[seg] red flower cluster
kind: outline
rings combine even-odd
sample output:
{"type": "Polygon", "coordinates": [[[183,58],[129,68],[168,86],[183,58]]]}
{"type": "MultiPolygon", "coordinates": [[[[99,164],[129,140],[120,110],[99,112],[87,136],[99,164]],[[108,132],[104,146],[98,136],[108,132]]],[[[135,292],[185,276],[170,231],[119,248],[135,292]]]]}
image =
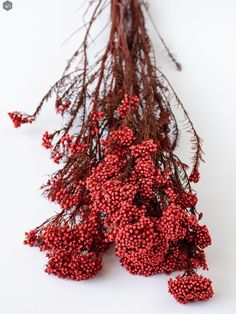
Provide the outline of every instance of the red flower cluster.
{"type": "Polygon", "coordinates": [[[113,131],[103,144],[107,150],[107,155],[98,165],[93,168],[91,174],[86,180],[86,187],[90,192],[91,201],[90,211],[103,213],[104,231],[106,242],[115,242],[116,254],[120,259],[121,264],[131,273],[148,276],[155,273],[168,272],[185,269],[189,264],[207,269],[204,253],[196,246],[196,232],[192,230],[198,223],[196,217],[186,211],[187,207],[195,205],[197,200],[195,194],[187,193],[175,193],[173,187],[172,172],[168,167],[163,170],[155,166],[152,155],[157,152],[157,146],[152,140],[144,141],[139,144],[134,144],[135,140],[132,130],[122,127],[116,131],[113,131]],[[161,217],[148,217],[150,205],[158,190],[168,197],[169,206],[162,212],[161,217]],[[125,180],[121,180],[121,172],[130,161],[132,157],[132,168],[125,180]],[[191,240],[181,247],[180,242],[187,238],[191,240]],[[143,199],[143,203],[137,202],[137,195],[143,199]],[[108,153],[114,143],[113,154],[108,153]],[[192,245],[192,250],[187,249],[188,245],[192,245]]]}
{"type": "Polygon", "coordinates": [[[185,193],[180,193],[178,194],[176,199],[176,203],[180,205],[184,208],[191,207],[195,207],[198,201],[197,195],[189,192],[187,193],[183,192],[185,193]]]}
{"type": "Polygon", "coordinates": [[[134,111],[138,109],[139,99],[137,96],[129,96],[127,93],[124,97],[124,100],[122,100],[120,105],[116,110],[115,112],[117,113],[119,117],[123,119],[124,118],[126,117],[128,113],[132,110],[134,111]]]}
{"type": "Polygon", "coordinates": [[[19,112],[15,112],[17,111],[8,113],[9,116],[13,123],[15,128],[17,128],[21,126],[23,124],[27,123],[31,123],[36,119],[33,116],[25,115],[19,112]]]}
{"type": "Polygon", "coordinates": [[[135,168],[135,171],[140,178],[144,177],[147,178],[154,179],[155,172],[155,168],[154,163],[151,157],[149,156],[143,156],[145,157],[140,157],[136,159],[135,165],[134,170],[135,168]]]}
{"type": "MultiPolygon", "coordinates": [[[[91,135],[94,136],[98,135],[99,130],[100,126],[99,125],[99,121],[103,119],[104,115],[104,112],[100,111],[98,111],[95,109],[93,109],[90,114],[89,116],[90,118],[89,124],[90,132],[91,135]]],[[[97,102],[93,101],[94,104],[97,102]]]]}
{"type": "Polygon", "coordinates": [[[200,226],[201,225],[197,225],[195,228],[196,235],[195,242],[196,245],[203,249],[210,245],[211,245],[211,237],[208,229],[206,225],[200,226]]]}
{"type": "MultiPolygon", "coordinates": [[[[75,206],[77,206],[80,200],[82,189],[78,186],[77,185],[74,189],[74,193],[72,194],[71,195],[71,191],[66,189],[61,188],[55,195],[51,200],[57,202],[63,210],[64,209],[69,209],[75,206]]],[[[50,200],[50,197],[49,198],[50,200]]]]}
{"type": "MultiPolygon", "coordinates": [[[[194,250],[194,251],[191,258],[189,260],[189,264],[190,264],[192,268],[196,269],[201,267],[204,270],[208,270],[208,267],[205,254],[204,251],[198,248],[199,249],[194,250]]],[[[184,269],[185,268],[181,269],[184,270],[184,269]]]]}
{"type": "Polygon", "coordinates": [[[60,143],[62,146],[64,151],[64,155],[69,156],[69,155],[73,155],[75,154],[84,152],[87,146],[88,145],[78,142],[77,141],[74,135],[71,135],[67,133],[65,136],[61,137],[60,142],[60,143]]]}
{"type": "Polygon", "coordinates": [[[198,301],[205,301],[211,298],[213,295],[212,283],[211,280],[200,275],[194,274],[186,276],[181,277],[183,276],[178,275],[175,280],[171,279],[168,282],[169,291],[175,298],[178,302],[184,304],[189,302],[198,301]]]}
{"type": "Polygon", "coordinates": [[[200,179],[200,174],[198,169],[196,168],[194,168],[194,169],[190,175],[189,177],[189,181],[195,183],[197,183],[200,179]]]}
{"type": "Polygon", "coordinates": [[[155,222],[150,218],[146,217],[142,217],[139,221],[133,224],[129,224],[119,230],[116,236],[115,241],[116,255],[121,258],[121,264],[129,271],[133,274],[137,274],[147,276],[149,276],[159,271],[159,265],[162,261],[167,251],[167,243],[165,238],[161,232],[156,229],[155,222]]]}
{"type": "MultiPolygon", "coordinates": [[[[196,216],[197,195],[190,189],[180,188],[180,184],[176,179],[176,170],[170,163],[164,162],[165,157],[159,158],[161,146],[159,140],[149,139],[140,140],[134,128],[122,123],[104,137],[100,138],[99,147],[103,158],[92,165],[86,175],[82,177],[77,175],[80,170],[79,163],[75,164],[65,173],[59,172],[42,187],[49,200],[58,203],[62,210],[54,219],[26,234],[25,244],[38,247],[43,251],[47,251],[48,262],[45,272],[64,278],[79,280],[93,278],[102,266],[102,255],[111,243],[115,243],[115,253],[121,264],[132,274],[147,276],[159,273],[170,273],[176,270],[180,271],[199,268],[208,269],[203,249],[212,243],[207,227],[199,225],[200,216],[196,216]]],[[[81,156],[88,156],[87,144],[80,142],[76,136],[66,133],[53,144],[54,137],[57,133],[51,134],[44,132],[42,146],[51,150],[51,156],[55,162],[81,156]]],[[[206,280],[202,280],[195,276],[179,277],[175,280],[169,280],[169,290],[181,303],[208,298],[210,291],[206,280]],[[188,285],[195,288],[188,289],[188,285]]],[[[126,97],[117,110],[120,118],[124,118],[129,111],[135,109],[138,103],[138,98],[126,97]]],[[[104,116],[103,111],[91,110],[91,128],[99,128],[99,122],[104,116]]],[[[194,182],[200,177],[196,169],[193,175],[189,176],[194,182]]]]}
{"type": "Polygon", "coordinates": [[[51,153],[51,159],[52,159],[54,163],[59,164],[61,161],[63,157],[63,153],[56,149],[54,149],[51,153]]]}
{"type": "Polygon", "coordinates": [[[42,140],[42,146],[47,149],[51,149],[53,147],[52,140],[54,136],[52,135],[54,134],[49,134],[47,130],[43,135],[42,140]]]}
{"type": "Polygon", "coordinates": [[[56,112],[62,114],[64,114],[65,111],[70,108],[71,104],[71,101],[69,100],[64,103],[60,100],[62,99],[58,99],[56,102],[56,112]]]}
{"type": "Polygon", "coordinates": [[[65,187],[64,181],[62,177],[60,176],[56,176],[50,180],[47,181],[47,183],[41,186],[41,189],[44,189],[44,191],[50,201],[58,203],[63,210],[65,210],[73,208],[79,205],[83,191],[83,185],[82,181],[79,181],[78,184],[72,184],[65,187]]]}
{"type": "Polygon", "coordinates": [[[102,258],[101,254],[106,250],[107,246],[104,241],[104,237],[98,230],[98,218],[89,216],[83,223],[80,223],[73,227],[66,223],[60,226],[54,223],[49,223],[42,231],[39,229],[32,230],[28,233],[26,233],[26,238],[24,242],[26,244],[39,247],[43,251],[47,251],[47,256],[49,260],[45,270],[48,274],[53,274],[59,277],[77,280],[89,279],[95,276],[102,266],[102,258]]]}
{"type": "MultiPolygon", "coordinates": [[[[192,227],[192,222],[190,217],[185,210],[183,210],[180,206],[173,203],[172,203],[164,213],[160,220],[160,226],[164,233],[166,238],[171,241],[175,242],[184,238],[186,235],[188,228],[192,227]]],[[[195,221],[194,219],[193,223],[197,223],[196,219],[195,221]]]]}
{"type": "Polygon", "coordinates": [[[101,139],[100,142],[101,145],[105,156],[109,156],[110,154],[115,155],[119,157],[124,156],[127,152],[127,147],[128,147],[134,142],[135,138],[133,130],[129,128],[126,126],[122,126],[118,129],[110,132],[109,136],[105,139],[101,139]]]}
{"type": "Polygon", "coordinates": [[[91,111],[91,118],[93,122],[97,122],[101,120],[104,116],[104,112],[99,112],[95,110],[91,111]]]}
{"type": "Polygon", "coordinates": [[[102,260],[101,256],[97,256],[94,252],[84,254],[79,251],[67,249],[55,251],[47,255],[50,259],[45,270],[48,274],[52,274],[57,276],[61,278],[76,280],[83,280],[90,279],[96,276],[97,272],[102,268],[102,260]]]}
{"type": "Polygon", "coordinates": [[[151,155],[152,153],[156,153],[157,151],[158,145],[154,143],[154,142],[151,138],[150,140],[146,140],[141,143],[142,144],[134,145],[130,146],[131,155],[137,158],[138,157],[142,157],[151,155]]]}
{"type": "Polygon", "coordinates": [[[53,139],[54,139],[55,133],[53,134],[49,134],[47,130],[43,135],[42,140],[42,146],[46,148],[47,149],[52,149],[51,156],[52,160],[56,163],[58,163],[64,158],[68,158],[68,157],[79,153],[83,153],[86,149],[87,148],[87,144],[82,143],[78,142],[78,141],[74,135],[67,134],[61,137],[58,142],[57,146],[54,147],[52,143],[53,139]]]}

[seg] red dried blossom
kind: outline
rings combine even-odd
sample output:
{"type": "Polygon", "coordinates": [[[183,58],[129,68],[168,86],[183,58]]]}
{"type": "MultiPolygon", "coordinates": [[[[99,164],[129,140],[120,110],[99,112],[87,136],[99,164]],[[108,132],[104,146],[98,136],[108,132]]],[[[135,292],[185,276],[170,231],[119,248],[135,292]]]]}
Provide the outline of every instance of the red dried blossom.
{"type": "Polygon", "coordinates": [[[194,169],[193,170],[189,177],[189,181],[195,183],[197,183],[200,179],[200,173],[198,169],[196,168],[194,169]]]}
{"type": "Polygon", "coordinates": [[[127,255],[138,256],[145,253],[150,252],[153,247],[158,244],[160,240],[159,237],[159,233],[155,231],[155,225],[151,218],[142,217],[139,221],[133,224],[128,225],[125,227],[119,229],[115,242],[116,244],[116,254],[121,257],[127,255]]]}
{"type": "Polygon", "coordinates": [[[84,254],[79,251],[66,249],[61,249],[48,254],[49,261],[47,265],[45,270],[48,274],[52,274],[61,278],[76,280],[84,280],[92,278],[96,276],[97,272],[101,270],[102,266],[102,260],[101,256],[97,256],[93,253],[84,253],[84,254]]]}
{"type": "Polygon", "coordinates": [[[121,126],[116,130],[111,132],[106,140],[103,140],[102,143],[106,148],[103,152],[107,155],[111,150],[115,152],[118,149],[126,147],[131,145],[135,139],[134,133],[133,130],[125,126],[121,126]]]}
{"type": "Polygon", "coordinates": [[[9,116],[13,123],[15,128],[17,128],[21,126],[23,124],[28,123],[32,123],[35,119],[35,117],[33,116],[28,115],[20,113],[21,112],[14,111],[16,112],[12,112],[8,113],[9,116]]]}
{"type": "Polygon", "coordinates": [[[25,232],[25,237],[24,244],[31,246],[31,247],[39,245],[38,244],[38,230],[36,229],[32,230],[28,231],[30,232],[25,232]]]}
{"type": "Polygon", "coordinates": [[[213,295],[212,283],[210,279],[204,277],[201,275],[193,274],[191,275],[185,276],[183,277],[179,275],[177,275],[175,279],[169,279],[168,284],[169,291],[175,298],[178,302],[184,304],[189,302],[198,301],[205,301],[211,298],[213,295]]]}
{"type": "Polygon", "coordinates": [[[85,151],[87,147],[87,144],[81,143],[77,141],[74,135],[71,135],[67,133],[66,135],[60,138],[60,143],[62,147],[63,155],[68,156],[73,155],[79,153],[81,153],[85,151]]]}
{"type": "Polygon", "coordinates": [[[138,109],[139,98],[137,96],[133,96],[131,97],[127,94],[125,94],[124,97],[123,101],[122,99],[120,106],[114,111],[119,115],[120,118],[125,118],[128,113],[132,110],[134,111],[138,109]]]}
{"type": "Polygon", "coordinates": [[[196,245],[203,249],[210,245],[211,245],[211,237],[208,229],[206,225],[200,226],[201,225],[197,225],[194,230],[195,230],[196,233],[195,242],[196,245]]]}
{"type": "Polygon", "coordinates": [[[54,134],[49,134],[49,132],[47,131],[43,134],[42,141],[42,146],[46,148],[47,149],[51,149],[53,147],[52,140],[54,136],[52,135],[54,134]]]}
{"type": "Polygon", "coordinates": [[[168,208],[163,214],[163,215],[160,220],[160,226],[165,235],[166,238],[171,241],[177,241],[184,238],[186,235],[188,227],[189,227],[188,222],[188,215],[185,210],[183,210],[180,206],[173,203],[168,208]]]}
{"type": "Polygon", "coordinates": [[[135,168],[134,168],[138,176],[142,178],[143,177],[154,178],[155,174],[155,168],[154,163],[151,157],[147,156],[145,157],[143,157],[137,158],[135,168]]]}
{"type": "MultiPolygon", "coordinates": [[[[112,225],[115,226],[117,231],[126,226],[136,222],[140,220],[145,215],[146,211],[146,207],[147,206],[143,205],[139,207],[135,205],[131,202],[127,200],[120,202],[119,210],[118,210],[113,214],[109,216],[109,219],[112,225]]],[[[104,224],[108,227],[110,225],[104,224]]]]}
{"type": "Polygon", "coordinates": [[[63,103],[61,99],[57,99],[56,104],[56,112],[61,114],[63,115],[65,111],[69,109],[71,105],[71,101],[69,100],[64,103],[63,103]]]}
{"type": "Polygon", "coordinates": [[[154,143],[152,139],[147,140],[143,141],[142,140],[141,144],[135,145],[130,146],[131,154],[132,156],[137,157],[142,157],[148,155],[148,156],[153,153],[156,153],[158,148],[158,145],[155,143],[154,143]]]}
{"type": "Polygon", "coordinates": [[[135,260],[131,258],[127,257],[124,257],[120,258],[120,264],[130,273],[134,275],[141,275],[146,277],[154,275],[159,273],[159,265],[156,265],[152,263],[141,260],[141,262],[139,259],[135,260]]]}
{"type": "Polygon", "coordinates": [[[97,122],[101,120],[104,116],[104,112],[99,112],[95,110],[94,109],[91,113],[91,118],[93,122],[97,122]]]}
{"type": "Polygon", "coordinates": [[[185,268],[185,266],[183,262],[183,257],[185,261],[186,259],[186,254],[185,257],[183,253],[181,250],[179,245],[177,244],[169,243],[168,246],[168,248],[164,257],[162,261],[159,263],[157,269],[159,274],[160,273],[166,273],[168,274],[174,271],[179,270],[184,270],[185,268]]]}
{"type": "Polygon", "coordinates": [[[194,194],[190,192],[186,193],[179,193],[176,199],[176,203],[177,203],[183,207],[185,208],[188,207],[195,207],[198,201],[198,197],[197,197],[196,193],[194,194]]]}
{"type": "Polygon", "coordinates": [[[84,219],[83,223],[79,223],[76,227],[70,227],[69,224],[65,223],[61,226],[54,223],[50,223],[42,229],[38,228],[27,233],[24,243],[33,246],[38,246],[43,251],[47,251],[47,256],[49,260],[46,267],[45,271],[50,274],[53,274],[59,277],[77,280],[89,279],[95,276],[102,266],[102,261],[101,254],[106,250],[107,246],[104,241],[104,238],[101,233],[97,230],[98,218],[89,216],[89,219],[84,219]]]}
{"type": "Polygon", "coordinates": [[[115,250],[116,254],[120,259],[121,265],[125,267],[130,273],[140,275],[149,276],[159,272],[159,268],[158,266],[163,259],[167,251],[167,243],[160,230],[157,230],[153,221],[150,218],[142,217],[139,221],[133,224],[126,225],[124,228],[120,228],[115,239],[115,250]]]}
{"type": "Polygon", "coordinates": [[[190,257],[188,261],[189,263],[194,269],[201,268],[204,270],[208,270],[208,267],[205,253],[204,252],[204,251],[198,248],[196,248],[191,251],[193,251],[192,257],[190,257]]]}

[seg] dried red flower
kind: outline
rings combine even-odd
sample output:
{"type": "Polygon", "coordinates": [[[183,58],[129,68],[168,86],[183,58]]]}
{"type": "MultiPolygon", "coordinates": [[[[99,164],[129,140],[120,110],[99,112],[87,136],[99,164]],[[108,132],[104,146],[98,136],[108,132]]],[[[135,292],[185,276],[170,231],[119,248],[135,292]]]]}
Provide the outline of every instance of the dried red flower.
{"type": "Polygon", "coordinates": [[[195,183],[197,183],[200,179],[200,173],[198,169],[196,168],[194,169],[193,170],[189,177],[189,181],[195,183]]]}
{"type": "Polygon", "coordinates": [[[211,237],[208,229],[206,225],[200,226],[201,225],[197,225],[195,228],[196,235],[195,242],[196,245],[203,249],[210,245],[211,245],[211,237]]]}
{"type": "Polygon", "coordinates": [[[211,298],[213,295],[212,283],[210,279],[203,277],[202,275],[192,274],[193,275],[183,276],[177,275],[175,279],[169,279],[168,284],[169,291],[175,298],[178,302],[184,304],[189,302],[198,301],[205,301],[211,298]]]}
{"type": "Polygon", "coordinates": [[[35,117],[33,116],[28,115],[20,113],[21,112],[9,112],[8,114],[13,123],[15,128],[17,128],[21,126],[23,124],[28,123],[32,123],[35,119],[35,117]]]}

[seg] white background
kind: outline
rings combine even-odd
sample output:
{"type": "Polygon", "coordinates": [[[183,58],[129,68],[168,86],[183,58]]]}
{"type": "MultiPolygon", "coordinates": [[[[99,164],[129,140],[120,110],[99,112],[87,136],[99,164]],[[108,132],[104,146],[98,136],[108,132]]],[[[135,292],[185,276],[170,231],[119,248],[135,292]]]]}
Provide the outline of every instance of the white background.
{"type": "Polygon", "coordinates": [[[31,249],[22,245],[25,231],[35,226],[59,209],[42,197],[39,188],[40,184],[46,180],[48,174],[55,168],[49,159],[48,152],[41,147],[41,136],[44,131],[56,127],[52,111],[53,101],[49,102],[37,122],[31,126],[24,126],[20,129],[14,129],[6,114],[12,110],[23,110],[31,112],[47,90],[60,75],[67,60],[80,42],[82,33],[75,35],[69,42],[61,46],[62,42],[81,25],[84,7],[80,9],[81,0],[48,1],[13,0],[14,7],[9,13],[0,8],[0,148],[0,199],[1,209],[0,232],[0,313],[2,314],[101,313],[141,314],[168,313],[234,313],[236,304],[235,298],[236,284],[235,206],[236,142],[236,105],[235,101],[236,83],[236,2],[232,0],[177,0],[150,0],[150,11],[160,31],[171,49],[183,65],[183,71],[179,74],[170,62],[150,24],[150,33],[156,48],[158,64],[170,80],[184,103],[196,127],[204,141],[205,163],[201,167],[202,180],[197,187],[199,198],[199,210],[205,213],[203,222],[209,226],[213,239],[213,245],[206,251],[210,270],[207,274],[214,282],[215,296],[210,302],[185,305],[178,304],[167,292],[167,275],[158,275],[146,278],[131,275],[121,268],[111,249],[105,258],[103,269],[95,279],[81,282],[65,281],[42,272],[47,259],[36,249],[31,249]]]}

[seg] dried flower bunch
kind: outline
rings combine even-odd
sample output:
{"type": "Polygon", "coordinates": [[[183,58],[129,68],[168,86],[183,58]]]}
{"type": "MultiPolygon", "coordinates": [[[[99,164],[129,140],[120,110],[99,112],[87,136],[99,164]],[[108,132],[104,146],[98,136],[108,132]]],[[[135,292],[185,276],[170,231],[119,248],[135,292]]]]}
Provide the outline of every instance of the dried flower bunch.
{"type": "MultiPolygon", "coordinates": [[[[48,262],[45,271],[58,277],[79,280],[93,278],[102,267],[102,256],[112,243],[115,247],[115,253],[123,267],[133,274],[148,276],[160,273],[170,273],[176,270],[184,271],[183,275],[169,280],[169,291],[179,302],[184,303],[197,300],[206,300],[212,297],[213,292],[210,280],[195,273],[197,268],[208,269],[204,249],[212,243],[207,226],[198,224],[203,215],[196,210],[198,198],[191,185],[199,180],[199,164],[202,159],[201,141],[184,107],[165,76],[157,67],[152,46],[145,25],[144,11],[146,4],[141,0],[98,0],[89,4],[93,9],[91,19],[87,26],[83,42],[68,63],[62,76],[44,97],[33,115],[24,114],[17,112],[9,113],[15,127],[34,121],[44,104],[52,95],[56,95],[55,109],[57,114],[63,118],[64,123],[62,128],[52,133],[46,131],[43,136],[42,145],[49,150],[52,160],[62,165],[41,188],[49,200],[60,205],[60,212],[26,234],[25,243],[46,252],[48,262]],[[109,39],[105,50],[101,52],[96,61],[91,64],[88,54],[90,31],[98,17],[109,4],[111,8],[111,19],[109,39]],[[180,139],[179,125],[172,106],[178,107],[187,123],[187,131],[191,133],[193,159],[192,168],[183,163],[175,152],[180,139]]],[[[179,71],[180,66],[165,45],[169,55],[179,71]]]]}

